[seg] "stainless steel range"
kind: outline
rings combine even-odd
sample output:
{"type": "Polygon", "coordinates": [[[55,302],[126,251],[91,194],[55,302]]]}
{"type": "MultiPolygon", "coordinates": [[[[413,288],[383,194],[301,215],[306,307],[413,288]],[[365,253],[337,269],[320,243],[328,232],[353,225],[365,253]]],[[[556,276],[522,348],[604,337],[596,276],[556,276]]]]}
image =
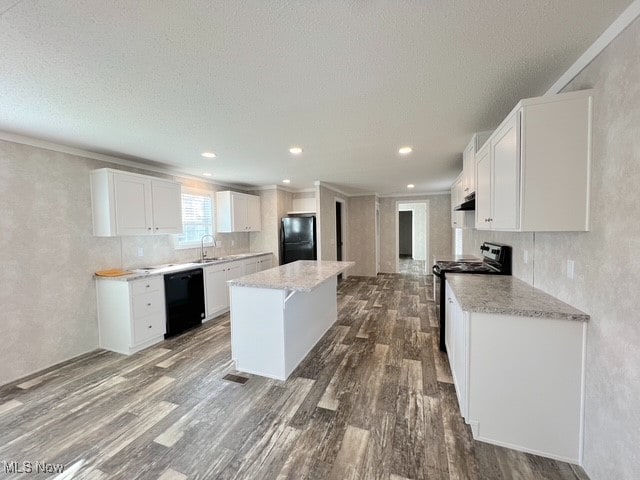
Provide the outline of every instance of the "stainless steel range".
{"type": "MultiPolygon", "coordinates": [[[[510,246],[488,242],[484,242],[480,248],[483,259],[440,260],[436,260],[432,270],[435,276],[439,278],[439,297],[440,349],[442,351],[446,351],[444,339],[445,325],[445,281],[447,273],[511,275],[512,267],[512,250],[510,246]]],[[[436,285],[432,286],[435,290],[436,285]]]]}

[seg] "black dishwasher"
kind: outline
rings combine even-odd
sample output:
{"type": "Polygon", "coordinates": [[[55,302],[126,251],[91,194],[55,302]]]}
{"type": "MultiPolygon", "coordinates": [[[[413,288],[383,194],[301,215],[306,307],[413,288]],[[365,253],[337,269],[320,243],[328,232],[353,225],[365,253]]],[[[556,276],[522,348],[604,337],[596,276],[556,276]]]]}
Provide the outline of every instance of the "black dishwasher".
{"type": "Polygon", "coordinates": [[[186,330],[202,323],[202,320],[205,316],[205,308],[203,274],[203,270],[200,268],[164,275],[165,290],[166,310],[166,331],[165,338],[178,334],[186,330]]]}

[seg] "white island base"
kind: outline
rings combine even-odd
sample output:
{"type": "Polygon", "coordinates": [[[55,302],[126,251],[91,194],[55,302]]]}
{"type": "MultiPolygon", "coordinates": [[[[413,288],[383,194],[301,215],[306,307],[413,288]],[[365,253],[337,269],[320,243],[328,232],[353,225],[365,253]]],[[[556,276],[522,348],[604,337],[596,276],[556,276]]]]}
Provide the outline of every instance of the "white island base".
{"type": "MultiPolygon", "coordinates": [[[[289,273],[296,268],[288,265],[230,281],[231,309],[231,334],[232,358],[238,371],[285,381],[294,370],[337,319],[337,272],[327,278],[319,278],[320,283],[309,288],[300,289],[280,288],[255,286],[260,284],[259,280],[269,274],[278,275],[278,269],[285,273],[289,273]]],[[[345,264],[340,271],[353,264],[349,262],[329,262],[333,264],[345,264]]],[[[311,265],[297,265],[299,269],[311,265]]],[[[303,262],[309,264],[318,262],[303,262]]]]}
{"type": "Polygon", "coordinates": [[[286,379],[337,319],[336,281],[335,277],[318,286],[311,292],[304,292],[235,286],[231,286],[232,318],[232,357],[235,362],[237,370],[280,380],[286,379]]]}

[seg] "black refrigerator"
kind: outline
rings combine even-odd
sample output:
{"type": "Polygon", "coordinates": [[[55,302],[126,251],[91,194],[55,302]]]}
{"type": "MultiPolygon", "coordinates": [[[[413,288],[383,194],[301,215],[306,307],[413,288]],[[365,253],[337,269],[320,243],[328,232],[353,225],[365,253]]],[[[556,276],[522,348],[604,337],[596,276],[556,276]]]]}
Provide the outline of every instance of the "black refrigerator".
{"type": "Polygon", "coordinates": [[[289,216],[282,218],[281,231],[281,239],[282,265],[300,260],[317,260],[316,241],[316,216],[289,216]]]}

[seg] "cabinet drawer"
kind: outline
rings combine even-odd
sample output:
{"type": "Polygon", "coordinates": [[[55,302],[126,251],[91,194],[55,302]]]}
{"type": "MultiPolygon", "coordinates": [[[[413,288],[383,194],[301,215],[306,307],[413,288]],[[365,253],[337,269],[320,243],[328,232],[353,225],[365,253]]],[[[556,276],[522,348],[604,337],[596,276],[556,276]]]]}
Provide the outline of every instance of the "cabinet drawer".
{"type": "Polygon", "coordinates": [[[133,297],[143,294],[163,290],[164,284],[163,276],[157,276],[132,282],[131,289],[133,297]]]}
{"type": "Polygon", "coordinates": [[[160,292],[150,292],[150,293],[138,295],[132,298],[134,320],[140,317],[163,312],[165,307],[164,302],[164,295],[160,292]]]}
{"type": "Polygon", "coordinates": [[[140,317],[133,318],[133,340],[136,345],[166,333],[166,327],[165,316],[161,311],[153,314],[140,317]]]}

